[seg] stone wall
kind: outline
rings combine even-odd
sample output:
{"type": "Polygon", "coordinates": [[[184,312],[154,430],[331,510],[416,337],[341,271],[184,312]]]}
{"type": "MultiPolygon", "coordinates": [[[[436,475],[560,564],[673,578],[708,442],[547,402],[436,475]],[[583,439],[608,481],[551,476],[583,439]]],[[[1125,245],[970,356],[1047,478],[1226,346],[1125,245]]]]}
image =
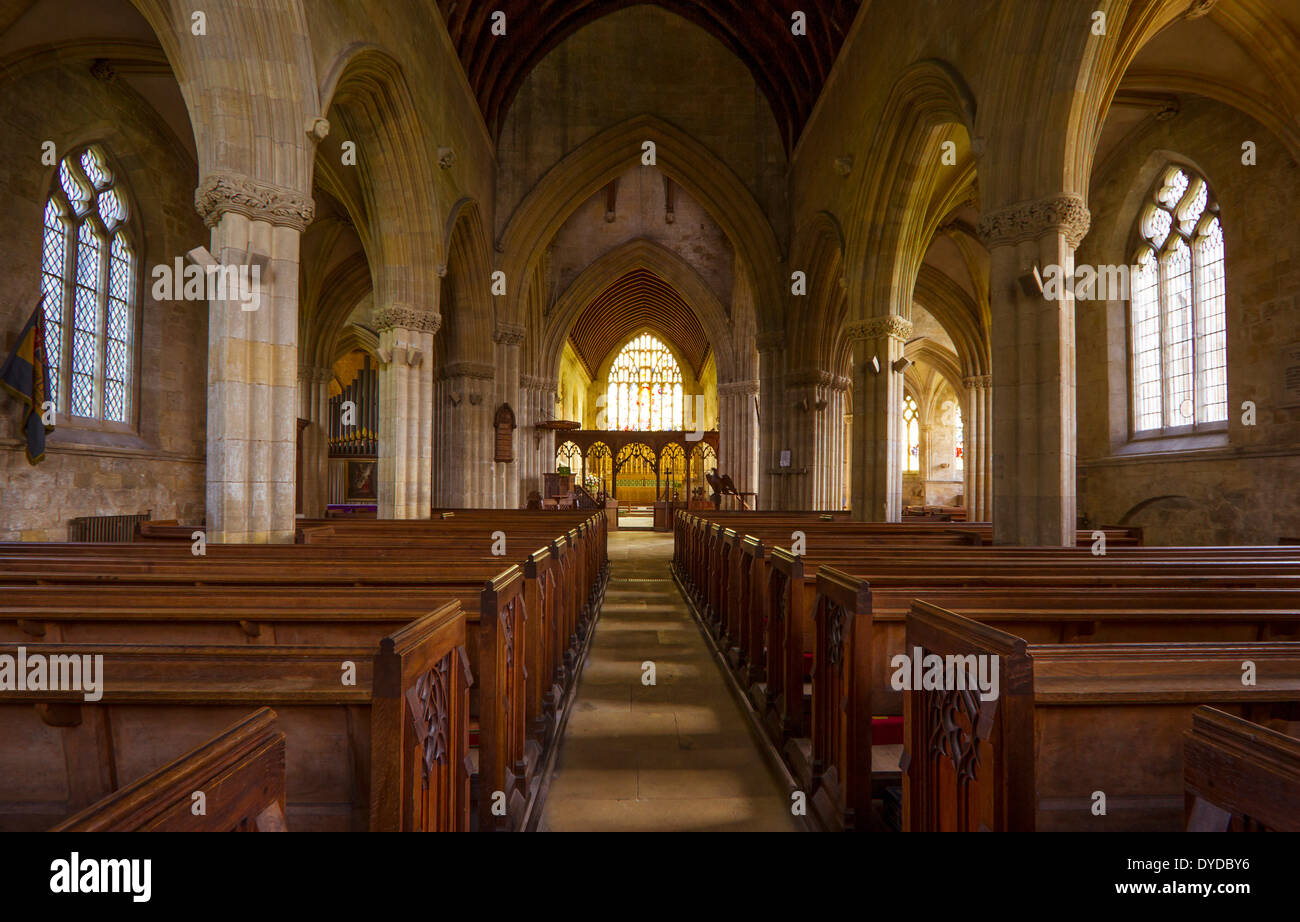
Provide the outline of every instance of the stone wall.
{"type": "Polygon", "coordinates": [[[1151,120],[1124,141],[1094,172],[1090,201],[1094,226],[1076,256],[1076,264],[1123,264],[1131,257],[1133,221],[1158,172],[1170,161],[1187,163],[1205,176],[1218,199],[1225,238],[1228,349],[1228,431],[1143,446],[1129,442],[1127,306],[1121,301],[1077,303],[1078,379],[1079,512],[1093,523],[1143,525],[1150,544],[1265,543],[1300,532],[1300,407],[1282,407],[1283,347],[1300,341],[1300,231],[1294,217],[1300,205],[1300,170],[1277,140],[1240,111],[1206,100],[1185,96],[1180,114],[1166,121],[1151,120]],[[1242,142],[1256,141],[1258,164],[1242,165],[1242,142]],[[1243,425],[1243,401],[1256,403],[1256,425],[1243,425]]]}
{"type": "Polygon", "coordinates": [[[32,71],[4,84],[5,105],[0,113],[0,186],[6,193],[0,212],[0,251],[4,252],[7,284],[0,292],[0,343],[6,356],[38,298],[43,209],[56,168],[41,164],[41,142],[54,140],[58,157],[90,140],[102,143],[126,177],[132,194],[130,221],[143,223],[143,252],[138,255],[139,344],[135,354],[137,422],[132,433],[108,433],[60,425],[48,440],[46,459],[36,467],[28,466],[19,436],[20,406],[5,394],[0,405],[0,540],[64,540],[70,517],[152,511],[154,517],[196,522],[204,518],[207,302],[157,301],[152,297],[149,271],[156,263],[168,264],[209,237],[192,204],[198,170],[186,147],[124,79],[93,78],[85,65],[67,64],[32,71]]]}

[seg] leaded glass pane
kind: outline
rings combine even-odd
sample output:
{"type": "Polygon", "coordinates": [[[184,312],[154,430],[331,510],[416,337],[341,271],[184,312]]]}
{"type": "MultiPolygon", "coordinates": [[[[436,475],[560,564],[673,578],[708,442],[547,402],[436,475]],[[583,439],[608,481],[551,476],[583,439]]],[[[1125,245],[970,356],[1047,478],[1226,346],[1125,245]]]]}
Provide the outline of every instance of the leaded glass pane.
{"type": "Polygon", "coordinates": [[[1194,419],[1194,396],[1192,325],[1192,287],[1190,251],[1185,242],[1179,238],[1165,261],[1165,375],[1168,404],[1166,410],[1166,426],[1176,427],[1193,424],[1194,419]]]}
{"type": "Polygon", "coordinates": [[[615,428],[626,430],[657,430],[680,429],[683,425],[683,396],[681,371],[671,351],[653,335],[645,333],[636,337],[621,350],[611,367],[607,395],[607,415],[615,428]]]}
{"type": "Polygon", "coordinates": [[[1197,327],[1198,422],[1215,422],[1227,419],[1226,356],[1226,306],[1224,276],[1224,252],[1222,230],[1216,217],[1196,246],[1196,261],[1199,289],[1199,313],[1197,327]]]}
{"type": "Polygon", "coordinates": [[[91,224],[87,222],[81,225],[78,237],[73,315],[71,413],[80,416],[92,416],[94,412],[94,387],[98,355],[99,305],[98,292],[101,243],[91,224]]]}
{"type": "Polygon", "coordinates": [[[61,360],[64,301],[64,275],[66,271],[66,232],[61,206],[52,198],[48,203],[45,213],[42,247],[41,285],[47,359],[49,399],[58,407],[61,360]]]}
{"type": "Polygon", "coordinates": [[[82,178],[77,174],[66,159],[60,163],[59,174],[60,184],[64,193],[78,215],[83,215],[88,212],[93,193],[82,178]]]}
{"type": "Polygon", "coordinates": [[[87,178],[92,182],[96,189],[104,189],[112,182],[112,176],[103,160],[103,155],[97,148],[91,147],[85,150],[81,156],[80,163],[87,178]]]}
{"type": "Polygon", "coordinates": [[[1134,390],[1135,431],[1144,431],[1161,428],[1162,422],[1162,388],[1160,362],[1161,348],[1160,308],[1158,294],[1158,277],[1154,257],[1148,254],[1148,258],[1139,263],[1132,277],[1132,341],[1133,353],[1132,366],[1134,390]]]}

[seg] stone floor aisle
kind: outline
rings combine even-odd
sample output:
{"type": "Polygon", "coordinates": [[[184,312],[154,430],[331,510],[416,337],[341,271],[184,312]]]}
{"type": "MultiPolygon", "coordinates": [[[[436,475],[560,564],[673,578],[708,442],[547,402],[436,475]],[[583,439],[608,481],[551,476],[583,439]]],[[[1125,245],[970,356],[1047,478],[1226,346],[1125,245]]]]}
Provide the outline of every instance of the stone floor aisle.
{"type": "Polygon", "coordinates": [[[563,740],[538,830],[544,831],[796,831],[789,796],[750,734],[748,724],[669,574],[672,534],[619,530],[610,534],[611,579],[563,740]],[[647,660],[655,663],[656,685],[642,685],[642,667],[647,660]]]}

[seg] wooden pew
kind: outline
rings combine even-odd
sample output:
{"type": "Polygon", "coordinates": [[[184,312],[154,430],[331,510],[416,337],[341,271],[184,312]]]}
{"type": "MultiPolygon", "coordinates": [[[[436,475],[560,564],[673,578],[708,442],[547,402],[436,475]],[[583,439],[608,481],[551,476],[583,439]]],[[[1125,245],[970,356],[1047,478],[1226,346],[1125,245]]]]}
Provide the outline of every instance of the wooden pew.
{"type": "Polygon", "coordinates": [[[54,832],[243,832],[285,832],[285,733],[279,728],[274,710],[262,707],[196,748],[146,776],[123,787],[53,827],[54,832]],[[196,793],[202,795],[202,810],[196,814],[196,793]]]}
{"type": "Polygon", "coordinates": [[[1185,792],[1185,828],[1190,832],[1217,831],[1300,831],[1300,738],[1251,722],[1211,707],[1198,707],[1192,714],[1192,727],[1183,734],[1183,777],[1185,792]]]}
{"type": "MultiPolygon", "coordinates": [[[[265,586],[266,593],[288,586],[343,592],[357,586],[383,587],[383,597],[415,587],[458,596],[469,613],[473,630],[468,645],[475,670],[479,672],[480,633],[490,634],[485,648],[501,654],[500,667],[482,670],[480,690],[482,727],[484,782],[488,791],[502,790],[513,800],[535,791],[533,772],[542,760],[542,746],[552,743],[565,688],[572,683],[578,651],[602,596],[608,566],[599,528],[604,514],[575,516],[576,526],[524,558],[522,592],[510,581],[495,583],[509,594],[490,600],[482,577],[502,572],[503,560],[492,554],[465,555],[466,538],[481,537],[485,552],[491,533],[483,526],[500,524],[504,518],[492,513],[430,523],[363,523],[370,528],[357,538],[347,533],[356,523],[344,523],[324,546],[210,546],[206,557],[194,559],[186,542],[162,542],[125,553],[89,545],[0,546],[0,581],[129,587],[167,586],[170,592],[182,585],[265,586]],[[486,604],[500,604],[503,630],[480,628],[479,610],[486,604]],[[442,556],[463,579],[430,574],[430,555],[442,556]],[[531,610],[533,623],[527,630],[522,623],[531,610]],[[522,655],[513,655],[516,639],[522,655]]],[[[302,619],[290,626],[281,621],[279,629],[313,641],[347,634],[347,625],[331,623],[323,627],[302,619]]],[[[506,525],[515,548],[530,546],[534,534],[554,535],[556,520],[549,517],[538,526],[533,516],[528,528],[506,525]]],[[[268,612],[238,624],[250,637],[234,633],[230,641],[269,642],[277,630],[264,631],[268,612]]],[[[46,626],[29,610],[13,624],[19,641],[46,626]]],[[[206,618],[206,630],[229,630],[234,620],[206,618]]],[[[141,612],[132,612],[130,624],[116,624],[116,630],[143,629],[141,612]]],[[[87,625],[78,623],[76,630],[84,637],[87,625]]]]}
{"type": "Polygon", "coordinates": [[[995,700],[954,689],[911,690],[905,695],[904,828],[913,831],[1033,831],[1038,830],[1167,831],[1183,829],[1184,791],[1180,741],[1199,705],[1208,704],[1252,718],[1263,714],[1291,718],[1300,699],[1300,643],[1200,643],[1177,641],[1162,643],[1038,644],[918,600],[907,621],[907,647],[925,656],[986,657],[997,661],[1000,689],[995,700]],[[1241,681],[1245,662],[1257,665],[1257,684],[1241,681]],[[1105,814],[1094,813],[1099,793],[1105,797],[1105,814]]]}
{"type": "MultiPolygon", "coordinates": [[[[289,827],[300,830],[383,830],[466,831],[470,824],[468,745],[469,672],[465,650],[465,617],[458,604],[451,603],[368,646],[124,644],[24,644],[25,656],[103,656],[103,697],[93,703],[74,691],[0,690],[0,736],[10,742],[0,753],[0,828],[40,830],[192,748],[251,707],[274,707],[286,738],[286,813],[289,827]]],[[[18,645],[2,644],[0,655],[17,656],[18,645]]]]}

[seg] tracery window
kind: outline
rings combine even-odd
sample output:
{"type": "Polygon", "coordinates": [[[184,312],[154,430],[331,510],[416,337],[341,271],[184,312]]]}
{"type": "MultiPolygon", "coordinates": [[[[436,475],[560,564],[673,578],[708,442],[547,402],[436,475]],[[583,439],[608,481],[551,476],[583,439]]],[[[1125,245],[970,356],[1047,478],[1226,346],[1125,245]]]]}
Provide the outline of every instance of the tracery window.
{"type": "Polygon", "coordinates": [[[612,428],[620,430],[678,430],[683,428],[683,387],[681,370],[671,351],[657,338],[649,333],[641,333],[626,344],[615,359],[610,370],[607,397],[607,412],[612,428]]]}
{"type": "Polygon", "coordinates": [[[1151,198],[1138,215],[1137,234],[1139,240],[1130,293],[1131,393],[1133,434],[1178,434],[1227,420],[1225,263],[1223,237],[1218,204],[1204,179],[1185,167],[1171,166],[1162,175],[1151,198]]]}
{"type": "Polygon", "coordinates": [[[131,243],[126,192],[101,148],[92,144],[63,158],[44,213],[41,267],[41,282],[51,397],[59,414],[126,424],[131,419],[136,256],[131,243]]]}
{"type": "Polygon", "coordinates": [[[904,399],[903,420],[906,437],[904,443],[903,468],[905,472],[919,471],[919,453],[920,443],[918,406],[911,394],[905,394],[904,399]]]}

